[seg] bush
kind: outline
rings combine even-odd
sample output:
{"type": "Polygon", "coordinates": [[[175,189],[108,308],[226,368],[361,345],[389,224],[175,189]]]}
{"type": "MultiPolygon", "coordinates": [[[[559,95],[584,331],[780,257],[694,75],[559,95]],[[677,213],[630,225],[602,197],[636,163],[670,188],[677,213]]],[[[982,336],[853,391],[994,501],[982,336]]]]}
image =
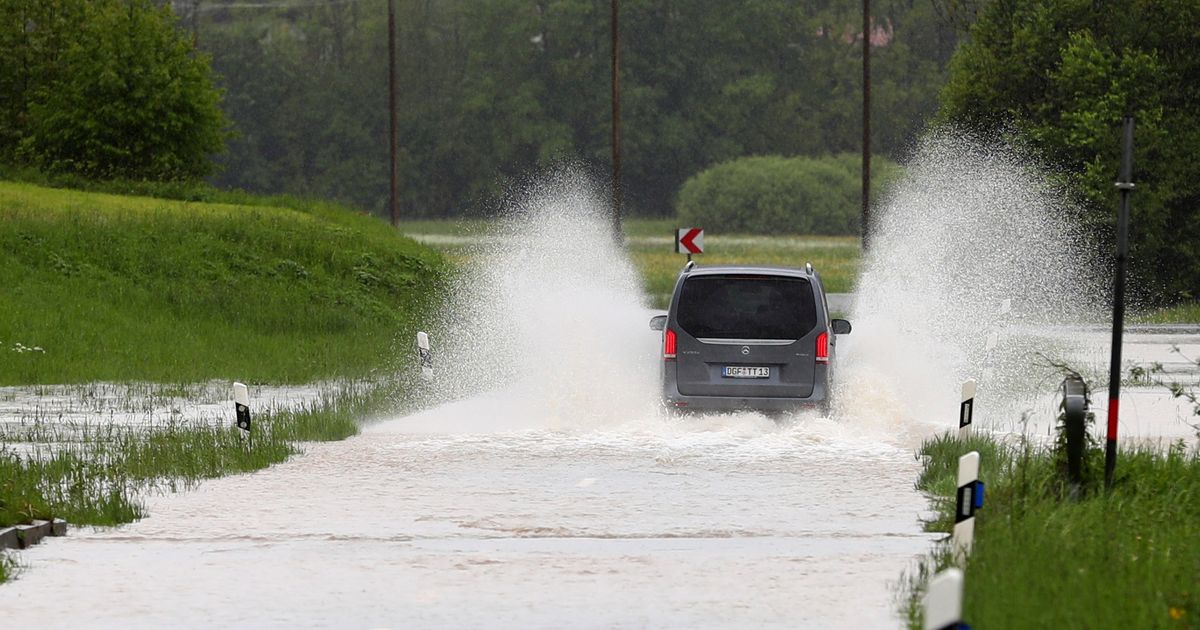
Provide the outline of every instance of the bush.
{"type": "Polygon", "coordinates": [[[64,0],[60,9],[23,1],[0,5],[0,41],[13,53],[0,56],[0,87],[12,88],[0,104],[0,158],[21,162],[50,172],[78,174],[85,177],[163,180],[193,180],[213,173],[212,155],[223,150],[227,123],[219,107],[220,93],[214,86],[208,58],[196,54],[189,37],[177,28],[170,7],[157,7],[148,0],[64,0]]]}
{"type": "MultiPolygon", "coordinates": [[[[745,157],[716,165],[690,178],[680,190],[676,209],[681,222],[724,232],[779,233],[832,235],[850,235],[859,233],[861,206],[861,159],[852,153],[834,156],[785,158],[778,156],[745,157]]],[[[898,167],[889,161],[877,157],[873,163],[873,195],[878,198],[878,191],[898,173],[898,167]]]]}

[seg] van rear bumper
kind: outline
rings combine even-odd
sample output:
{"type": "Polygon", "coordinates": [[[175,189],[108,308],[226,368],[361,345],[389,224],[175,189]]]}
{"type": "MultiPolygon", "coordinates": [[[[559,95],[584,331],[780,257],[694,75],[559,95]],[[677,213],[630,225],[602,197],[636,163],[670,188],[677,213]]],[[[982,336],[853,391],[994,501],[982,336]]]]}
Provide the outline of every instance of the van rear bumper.
{"type": "MultiPolygon", "coordinates": [[[[827,385],[826,378],[819,378],[815,381],[811,396],[805,397],[764,397],[708,396],[686,395],[680,394],[672,370],[664,370],[663,387],[663,402],[666,407],[681,410],[710,411],[740,411],[745,410],[773,412],[820,408],[828,405],[827,385]]],[[[826,377],[826,371],[823,367],[818,371],[821,377],[826,377]]]]}
{"type": "Polygon", "coordinates": [[[720,397],[681,396],[673,398],[664,398],[664,406],[682,411],[740,411],[783,412],[810,409],[822,409],[826,403],[825,399],[807,398],[776,398],[756,397],[752,398],[720,397]]]}

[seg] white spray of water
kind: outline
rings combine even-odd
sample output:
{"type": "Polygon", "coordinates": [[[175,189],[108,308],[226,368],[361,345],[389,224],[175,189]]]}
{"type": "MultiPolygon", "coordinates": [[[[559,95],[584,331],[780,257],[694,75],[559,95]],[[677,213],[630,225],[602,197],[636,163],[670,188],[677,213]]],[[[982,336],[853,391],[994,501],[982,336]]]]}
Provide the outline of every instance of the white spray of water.
{"type": "Polygon", "coordinates": [[[442,350],[438,354],[438,394],[444,399],[457,399],[489,391],[479,424],[488,430],[539,427],[576,428],[624,422],[653,413],[654,394],[658,375],[654,359],[657,337],[647,326],[650,313],[644,306],[638,276],[625,253],[612,237],[609,210],[600,191],[582,175],[563,169],[510,199],[508,213],[494,228],[495,234],[472,252],[470,265],[454,290],[441,327],[442,350]]]}
{"type": "Polygon", "coordinates": [[[1050,185],[1029,159],[1010,148],[982,143],[948,132],[928,138],[920,147],[880,213],[856,292],[853,342],[845,355],[840,392],[850,414],[892,422],[926,422],[946,429],[954,425],[960,383],[970,377],[979,381],[982,406],[996,412],[983,418],[1018,412],[1002,402],[1046,385],[1043,355],[1055,351],[1030,339],[1029,331],[1050,325],[1075,324],[1093,317],[1105,294],[1098,270],[1079,229],[1068,219],[1073,213],[1064,193],[1050,185]]]}

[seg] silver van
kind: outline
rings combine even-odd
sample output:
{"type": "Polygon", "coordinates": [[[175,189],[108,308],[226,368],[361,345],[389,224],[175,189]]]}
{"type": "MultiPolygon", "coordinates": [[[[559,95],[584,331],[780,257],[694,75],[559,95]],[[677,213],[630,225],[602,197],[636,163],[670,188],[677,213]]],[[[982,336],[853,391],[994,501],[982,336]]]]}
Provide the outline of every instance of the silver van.
{"type": "Polygon", "coordinates": [[[730,410],[787,411],[807,407],[827,409],[830,395],[829,384],[835,355],[836,335],[851,333],[850,322],[831,318],[819,275],[808,264],[804,270],[779,267],[724,266],[698,267],[689,262],[677,279],[668,312],[650,319],[650,328],[662,331],[662,380],[665,406],[680,410],[730,410]]]}

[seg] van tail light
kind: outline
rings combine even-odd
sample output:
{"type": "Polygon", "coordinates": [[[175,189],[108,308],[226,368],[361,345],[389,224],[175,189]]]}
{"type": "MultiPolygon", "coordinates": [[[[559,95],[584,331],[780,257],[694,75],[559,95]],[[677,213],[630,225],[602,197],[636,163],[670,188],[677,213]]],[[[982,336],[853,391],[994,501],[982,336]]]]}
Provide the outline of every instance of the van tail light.
{"type": "Polygon", "coordinates": [[[676,359],[676,334],[671,328],[666,328],[664,332],[663,340],[663,359],[676,359]]]}
{"type": "Polygon", "coordinates": [[[828,333],[823,331],[816,337],[816,347],[815,358],[817,363],[829,363],[829,354],[828,333]]]}

